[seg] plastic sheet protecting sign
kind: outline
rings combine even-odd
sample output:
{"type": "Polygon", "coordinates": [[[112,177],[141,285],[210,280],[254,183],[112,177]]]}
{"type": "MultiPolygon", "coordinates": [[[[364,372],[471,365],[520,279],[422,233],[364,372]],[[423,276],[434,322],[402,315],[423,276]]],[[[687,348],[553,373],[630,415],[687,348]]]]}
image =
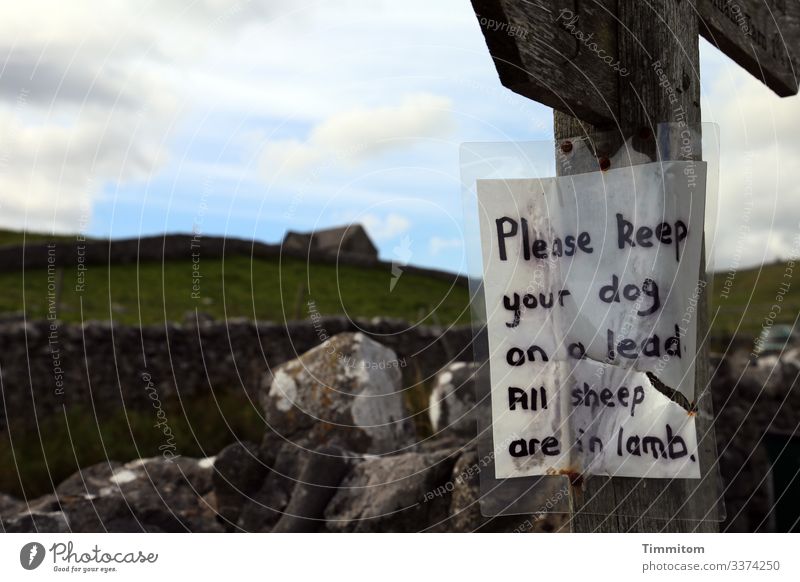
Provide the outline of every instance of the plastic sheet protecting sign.
{"type": "Polygon", "coordinates": [[[703,234],[706,163],[691,161],[666,161],[557,178],[477,180],[490,370],[492,425],[496,478],[565,474],[698,479],[700,474],[695,425],[694,363],[696,352],[697,303],[703,234]]]}

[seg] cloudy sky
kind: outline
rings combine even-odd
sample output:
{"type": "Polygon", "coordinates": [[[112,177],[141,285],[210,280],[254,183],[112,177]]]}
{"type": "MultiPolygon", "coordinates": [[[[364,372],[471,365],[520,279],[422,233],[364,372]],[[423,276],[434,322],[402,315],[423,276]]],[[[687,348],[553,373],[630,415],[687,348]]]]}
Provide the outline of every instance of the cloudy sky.
{"type": "MultiPolygon", "coordinates": [[[[552,111],[501,88],[468,0],[338,1],[108,0],[28,1],[19,3],[4,2],[0,13],[0,227],[118,237],[191,231],[277,242],[287,229],[305,230],[355,221],[364,223],[388,260],[399,251],[414,264],[464,269],[458,147],[464,141],[546,140],[552,137],[552,111]]],[[[780,99],[707,44],[702,43],[703,119],[720,124],[722,154],[719,217],[714,243],[718,268],[749,265],[793,254],[800,216],[800,106],[797,98],[780,99]]]]}

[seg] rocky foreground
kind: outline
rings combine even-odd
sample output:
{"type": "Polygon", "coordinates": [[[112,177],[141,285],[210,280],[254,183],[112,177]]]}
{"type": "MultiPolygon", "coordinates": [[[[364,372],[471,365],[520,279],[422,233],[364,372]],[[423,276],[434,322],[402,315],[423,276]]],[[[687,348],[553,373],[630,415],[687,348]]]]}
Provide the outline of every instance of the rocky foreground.
{"type": "Polygon", "coordinates": [[[0,494],[0,529],[9,532],[316,532],[378,532],[557,531],[566,527],[563,518],[557,515],[484,518],[479,509],[479,477],[482,466],[474,446],[474,364],[453,363],[437,375],[429,408],[435,436],[421,441],[415,433],[414,422],[404,403],[400,364],[394,352],[359,333],[345,333],[279,367],[264,383],[260,396],[267,430],[261,443],[240,442],[229,445],[213,457],[203,459],[157,457],[124,463],[109,461],[85,468],[56,486],[54,493],[28,502],[0,494]]]}

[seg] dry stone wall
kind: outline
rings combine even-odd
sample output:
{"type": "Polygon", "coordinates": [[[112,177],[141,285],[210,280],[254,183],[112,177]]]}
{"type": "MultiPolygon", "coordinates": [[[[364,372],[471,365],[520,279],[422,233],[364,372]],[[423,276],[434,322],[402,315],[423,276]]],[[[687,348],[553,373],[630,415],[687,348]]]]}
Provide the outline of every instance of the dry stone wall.
{"type": "Polygon", "coordinates": [[[398,366],[407,382],[417,382],[431,377],[450,361],[468,361],[472,359],[472,333],[469,327],[438,328],[432,327],[411,327],[404,322],[388,320],[352,321],[342,317],[324,317],[318,320],[277,324],[238,320],[177,323],[141,327],[94,322],[83,325],[61,325],[52,330],[50,322],[10,323],[0,326],[0,372],[5,413],[0,409],[0,424],[9,418],[34,422],[66,406],[93,408],[100,414],[132,407],[143,409],[151,406],[154,394],[161,400],[179,395],[185,397],[214,392],[234,391],[257,402],[258,388],[278,365],[293,359],[340,332],[362,332],[397,353],[398,362],[374,364],[398,366]]]}

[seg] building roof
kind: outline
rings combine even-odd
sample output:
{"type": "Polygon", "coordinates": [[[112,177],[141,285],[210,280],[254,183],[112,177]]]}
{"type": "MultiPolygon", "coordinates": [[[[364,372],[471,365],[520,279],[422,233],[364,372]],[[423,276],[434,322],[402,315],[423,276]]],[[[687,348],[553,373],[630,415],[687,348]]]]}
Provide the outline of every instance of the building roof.
{"type": "Polygon", "coordinates": [[[345,226],[336,227],[314,231],[306,233],[301,233],[290,231],[285,235],[284,242],[291,238],[296,240],[313,241],[312,245],[314,249],[336,252],[349,241],[357,241],[365,243],[372,247],[368,250],[377,254],[377,249],[364,228],[361,224],[353,224],[345,226]]]}

